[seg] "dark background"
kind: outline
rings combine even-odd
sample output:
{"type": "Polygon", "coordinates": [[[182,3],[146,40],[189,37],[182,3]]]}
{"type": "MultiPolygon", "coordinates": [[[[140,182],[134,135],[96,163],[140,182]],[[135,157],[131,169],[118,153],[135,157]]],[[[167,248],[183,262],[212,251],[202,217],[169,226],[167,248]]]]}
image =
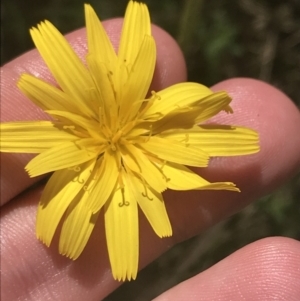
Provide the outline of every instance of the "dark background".
{"type": "MultiPolygon", "coordinates": [[[[209,86],[224,79],[237,76],[258,78],[276,86],[290,96],[299,108],[300,104],[300,0],[217,0],[213,1],[193,0],[144,0],[150,10],[152,21],[166,30],[177,40],[183,51],[187,61],[189,80],[203,83],[209,86]]],[[[141,272],[135,282],[126,283],[110,296],[105,301],[130,300],[138,301],[150,300],[161,292],[181,281],[200,272],[239,248],[260,238],[275,235],[282,235],[300,239],[300,174],[274,193],[249,206],[241,212],[199,237],[194,238],[174,248],[141,272]]],[[[28,29],[45,19],[49,19],[63,34],[84,26],[83,0],[2,0],[1,5],[1,65],[34,47],[28,29]]],[[[102,20],[123,15],[127,4],[127,0],[90,0],[92,5],[102,20]]]]}

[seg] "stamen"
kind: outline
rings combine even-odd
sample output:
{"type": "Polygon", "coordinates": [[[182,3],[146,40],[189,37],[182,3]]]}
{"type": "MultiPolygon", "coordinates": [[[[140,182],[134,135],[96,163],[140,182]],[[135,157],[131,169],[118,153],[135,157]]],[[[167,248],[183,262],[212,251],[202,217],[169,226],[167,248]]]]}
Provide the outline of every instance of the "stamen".
{"type": "Polygon", "coordinates": [[[78,166],[69,167],[68,170],[70,170],[71,172],[71,170],[76,172],[80,172],[81,170],[81,168],[77,165],[78,166]]]}
{"type": "Polygon", "coordinates": [[[161,173],[163,177],[166,181],[166,182],[170,181],[170,178],[169,178],[164,174],[163,169],[167,162],[165,159],[164,161],[163,161],[161,166],[158,166],[156,165],[161,173]]]}
{"type": "Polygon", "coordinates": [[[85,181],[82,179],[81,181],[79,177],[78,177],[77,181],[79,184],[83,184],[85,181]]]}
{"type": "Polygon", "coordinates": [[[135,120],[128,123],[123,127],[122,131],[124,136],[128,134],[134,127],[136,125],[136,121],[135,120]]]}
{"type": "MultiPolygon", "coordinates": [[[[90,170],[90,174],[89,181],[88,185],[86,185],[82,188],[86,191],[90,191],[93,190],[95,185],[98,181],[97,181],[101,175],[101,174],[103,170],[103,158],[102,159],[101,157],[97,159],[98,161],[95,166],[93,170],[90,170]]],[[[103,157],[103,155],[101,156],[103,157]]]]}
{"type": "Polygon", "coordinates": [[[191,144],[187,143],[189,142],[189,133],[185,133],[185,138],[180,141],[180,142],[184,142],[186,147],[187,147],[191,144]]]}
{"type": "Polygon", "coordinates": [[[114,136],[112,140],[112,144],[113,143],[119,142],[118,141],[121,137],[123,134],[122,130],[119,130],[114,136]]]}
{"type": "Polygon", "coordinates": [[[75,172],[80,172],[81,170],[81,168],[79,166],[75,166],[74,169],[75,172]]]}
{"type": "Polygon", "coordinates": [[[153,117],[157,119],[159,119],[165,116],[165,115],[160,112],[157,112],[153,114],[153,117]]]}
{"type": "Polygon", "coordinates": [[[134,71],[132,67],[133,65],[130,63],[126,63],[128,62],[127,59],[125,59],[123,60],[124,64],[121,65],[121,69],[123,67],[125,67],[126,73],[127,71],[127,76],[129,76],[131,72],[132,74],[134,71]],[[129,70],[130,68],[130,72],[129,70]]]}
{"type": "Polygon", "coordinates": [[[162,171],[167,162],[165,159],[162,163],[163,164],[159,167],[162,171]]]}
{"type": "Polygon", "coordinates": [[[91,190],[90,188],[89,190],[87,185],[85,185],[84,187],[83,185],[83,190],[87,192],[91,190]]]}
{"type": "Polygon", "coordinates": [[[111,132],[110,131],[107,127],[103,125],[101,129],[102,133],[106,139],[109,139],[110,135],[111,137],[111,132]]]}
{"type": "Polygon", "coordinates": [[[142,192],[142,196],[147,198],[151,201],[154,199],[152,198],[148,195],[147,184],[142,176],[141,178],[144,189],[144,192],[142,192]]]}
{"type": "Polygon", "coordinates": [[[146,99],[144,100],[144,104],[141,105],[140,111],[138,115],[137,114],[137,119],[144,115],[150,107],[151,107],[155,100],[155,98],[150,97],[152,98],[146,99]]]}
{"type": "Polygon", "coordinates": [[[145,143],[149,141],[153,133],[153,128],[152,123],[149,127],[149,132],[147,136],[145,142],[144,140],[145,143]]]}
{"type": "Polygon", "coordinates": [[[119,167],[118,182],[118,183],[120,187],[120,189],[124,189],[125,186],[123,180],[121,172],[122,167],[119,167]]]}
{"type": "Polygon", "coordinates": [[[151,91],[151,93],[152,97],[150,98],[157,100],[161,100],[161,98],[155,91],[151,91]]]}
{"type": "Polygon", "coordinates": [[[126,201],[125,198],[125,193],[124,188],[125,187],[121,188],[122,198],[122,202],[118,204],[120,206],[118,207],[129,206],[130,204],[130,202],[126,201]]]}
{"type": "Polygon", "coordinates": [[[80,184],[84,184],[85,182],[85,180],[84,179],[80,179],[80,177],[78,176],[76,177],[71,181],[74,182],[78,182],[80,184]]]}
{"type": "Polygon", "coordinates": [[[116,93],[117,95],[113,80],[112,78],[114,74],[113,73],[113,72],[109,70],[109,72],[107,74],[110,84],[111,84],[115,99],[116,99],[116,93]]]}
{"type": "MultiPolygon", "coordinates": [[[[74,183],[76,180],[79,184],[83,184],[85,182],[84,179],[80,179],[80,175],[79,175],[74,179],[74,183]]],[[[76,166],[73,168],[73,172],[74,171],[79,173],[81,170],[82,169],[78,166],[76,166]]]]}

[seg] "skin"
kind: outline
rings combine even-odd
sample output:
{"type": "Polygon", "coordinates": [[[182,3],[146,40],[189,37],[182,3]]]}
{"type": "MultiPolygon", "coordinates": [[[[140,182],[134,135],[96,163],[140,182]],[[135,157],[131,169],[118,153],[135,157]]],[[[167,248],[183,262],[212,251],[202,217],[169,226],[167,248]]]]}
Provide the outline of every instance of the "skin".
{"type": "MultiPolygon", "coordinates": [[[[260,134],[261,151],[255,155],[227,158],[213,158],[208,168],[198,172],[209,181],[234,181],[242,192],[238,193],[222,191],[184,192],[167,191],[164,195],[174,234],[172,238],[162,239],[157,238],[144,217],[140,214],[140,268],[144,267],[175,244],[200,233],[214,224],[238,211],[257,198],[270,192],[286,181],[300,170],[300,115],[298,110],[286,95],[272,86],[254,79],[237,78],[222,82],[211,88],[216,91],[227,90],[233,99],[232,106],[235,113],[230,115],[222,113],[212,119],[212,122],[247,126],[257,130],[260,134]]],[[[35,238],[35,217],[37,205],[44,185],[40,178],[30,179],[23,169],[32,156],[27,154],[2,154],[1,161],[1,253],[1,300],[92,300],[100,300],[116,289],[121,284],[112,278],[109,265],[103,226],[103,217],[101,216],[86,248],[78,260],[73,261],[58,254],[57,235],[49,249],[35,238]]],[[[273,237],[255,242],[239,250],[202,273],[176,286],[155,299],[156,301],[177,300],[300,300],[300,292],[300,242],[282,237],[273,237]]],[[[53,83],[53,79],[36,50],[32,50],[4,66],[1,71],[1,122],[12,120],[35,120],[48,118],[44,113],[33,105],[16,87],[16,83],[21,73],[30,73],[53,83]]],[[[178,82],[186,81],[186,71],[183,57],[175,41],[164,31],[154,26],[153,33],[157,43],[158,53],[157,66],[152,89],[158,90],[178,82]]],[[[68,34],[67,38],[80,57],[84,59],[87,49],[84,29],[68,34]]],[[[113,43],[117,47],[120,34],[121,19],[103,22],[113,43]]]]}

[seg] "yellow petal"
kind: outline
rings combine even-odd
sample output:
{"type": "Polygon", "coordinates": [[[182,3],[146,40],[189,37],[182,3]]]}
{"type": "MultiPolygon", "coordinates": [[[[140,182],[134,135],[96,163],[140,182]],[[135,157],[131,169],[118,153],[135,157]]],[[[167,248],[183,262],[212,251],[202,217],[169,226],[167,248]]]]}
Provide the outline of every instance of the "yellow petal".
{"type": "Polygon", "coordinates": [[[98,171],[95,173],[94,178],[89,185],[87,189],[88,191],[88,198],[86,201],[86,206],[94,213],[100,210],[108,199],[115,187],[119,176],[119,172],[117,162],[115,156],[109,152],[105,152],[101,161],[99,161],[97,165],[98,171]]]}
{"type": "Polygon", "coordinates": [[[89,105],[90,94],[89,91],[93,87],[93,83],[88,71],[84,65],[75,53],[66,40],[56,28],[49,22],[45,21],[38,25],[38,28],[32,28],[30,32],[33,40],[40,53],[62,90],[73,97],[80,106],[82,113],[88,116],[95,116],[95,113],[91,109],[89,105]]]}
{"type": "Polygon", "coordinates": [[[74,132],[83,133],[88,132],[88,136],[90,136],[96,139],[100,143],[105,143],[106,139],[103,137],[101,137],[101,132],[99,132],[99,123],[86,117],[65,111],[49,110],[44,111],[49,114],[55,118],[55,117],[62,121],[65,125],[72,127],[72,128],[74,132]]]}
{"type": "Polygon", "coordinates": [[[139,146],[146,150],[148,152],[153,154],[157,156],[161,159],[171,162],[192,166],[203,167],[207,166],[208,164],[209,155],[205,152],[199,148],[190,145],[184,142],[183,143],[162,138],[154,136],[152,136],[148,142],[143,143],[139,143],[139,146]]]}
{"type": "Polygon", "coordinates": [[[193,104],[193,106],[183,108],[179,107],[173,110],[173,111],[157,121],[153,123],[153,132],[157,133],[171,129],[185,129],[192,128],[195,124],[200,123],[219,113],[222,109],[223,110],[229,113],[232,113],[231,109],[229,105],[231,99],[226,92],[218,92],[208,96],[193,104]]]}
{"type": "Polygon", "coordinates": [[[140,48],[146,34],[147,35],[151,35],[151,29],[150,18],[147,6],[145,4],[136,2],[131,0],[128,4],[125,15],[124,20],[121,36],[120,44],[118,52],[118,56],[121,63],[122,61],[128,68],[129,73],[132,66],[135,61],[140,48]]]}
{"type": "Polygon", "coordinates": [[[91,6],[85,3],[85,14],[87,33],[88,48],[89,54],[97,55],[101,61],[107,65],[107,67],[113,66],[116,64],[117,56],[112,45],[108,36],[95,12],[91,6]]]}
{"type": "Polygon", "coordinates": [[[85,191],[81,191],[76,197],[70,205],[66,213],[66,216],[62,228],[60,236],[59,245],[59,250],[60,254],[65,255],[70,258],[74,260],[78,258],[82,252],[86,245],[89,239],[98,217],[99,213],[92,213],[90,209],[86,206],[85,202],[88,197],[88,193],[85,191]]]}
{"type": "MultiPolygon", "coordinates": [[[[97,87],[98,99],[97,99],[102,109],[103,118],[109,118],[110,113],[116,114],[117,110],[116,101],[116,91],[114,75],[117,67],[117,57],[109,38],[95,12],[90,5],[85,4],[85,10],[87,31],[88,51],[87,59],[89,70],[94,81],[94,85],[97,87]],[[114,112],[110,112],[111,109],[114,112]]],[[[109,120],[106,121],[110,124],[109,120]]]]}
{"type": "Polygon", "coordinates": [[[54,110],[67,111],[79,114],[81,111],[76,104],[68,95],[59,89],[47,83],[40,79],[35,77],[28,74],[22,74],[22,75],[18,83],[19,88],[31,101],[44,110],[54,110]]]}
{"type": "Polygon", "coordinates": [[[197,123],[200,123],[214,116],[223,110],[227,112],[227,113],[231,113],[233,112],[229,105],[231,101],[231,99],[227,92],[217,92],[212,94],[201,100],[202,101],[198,104],[199,108],[199,115],[197,119],[196,120],[197,123]]]}
{"type": "Polygon", "coordinates": [[[144,122],[140,124],[138,124],[132,129],[128,132],[128,137],[134,140],[136,137],[144,135],[145,136],[152,132],[152,122],[144,122]]]}
{"type": "Polygon", "coordinates": [[[44,174],[49,172],[66,168],[70,168],[91,160],[96,157],[98,153],[95,149],[95,143],[94,139],[88,138],[75,141],[65,142],[43,152],[37,156],[28,163],[25,168],[28,173],[32,177],[44,174]]]}
{"type": "Polygon", "coordinates": [[[157,120],[162,118],[174,110],[182,108],[188,107],[198,102],[213,92],[210,89],[203,85],[195,83],[180,83],[169,87],[154,94],[153,97],[155,100],[152,105],[145,113],[142,118],[148,119],[152,119],[157,120]]]}
{"type": "Polygon", "coordinates": [[[172,230],[171,226],[162,195],[150,188],[145,192],[145,188],[141,181],[134,177],[128,177],[128,182],[135,198],[140,207],[151,225],[155,233],[160,237],[167,237],[172,235],[172,230]]]}
{"type": "Polygon", "coordinates": [[[135,61],[128,76],[128,79],[124,87],[123,92],[121,105],[120,110],[120,119],[124,121],[132,120],[135,116],[139,109],[142,104],[141,100],[145,98],[152,80],[156,61],[156,49],[155,42],[152,36],[146,35],[143,40],[135,61]],[[128,109],[130,106],[130,110],[128,109]]]}
{"type": "Polygon", "coordinates": [[[139,174],[155,191],[161,192],[165,190],[167,186],[166,185],[166,180],[161,172],[140,149],[131,144],[127,144],[123,146],[126,152],[127,150],[127,155],[124,151],[122,154],[122,157],[127,165],[128,163],[128,167],[135,171],[139,168],[139,174]]]}
{"type": "Polygon", "coordinates": [[[138,266],[139,252],[138,223],[138,218],[137,203],[126,185],[122,190],[120,186],[111,197],[110,201],[105,204],[105,227],[108,250],[112,271],[114,278],[120,281],[126,279],[130,280],[136,278],[138,266]]]}
{"type": "Polygon", "coordinates": [[[105,116],[99,117],[105,119],[110,125],[109,114],[117,115],[116,91],[115,85],[113,81],[113,73],[107,68],[106,64],[102,63],[97,55],[88,55],[87,60],[88,66],[92,77],[94,81],[94,84],[97,89],[99,106],[100,106],[102,111],[101,114],[105,116]]]}
{"type": "Polygon", "coordinates": [[[204,151],[208,152],[210,156],[228,156],[243,155],[255,153],[259,151],[259,138],[257,132],[248,128],[242,127],[233,126],[211,125],[204,125],[199,127],[201,130],[201,135],[198,144],[204,151]]]}
{"type": "Polygon", "coordinates": [[[11,152],[18,153],[22,152],[29,153],[40,153],[51,148],[56,146],[61,143],[71,141],[78,139],[79,138],[63,130],[61,126],[49,121],[36,121],[34,122],[18,122],[0,123],[0,146],[1,152],[11,152]]]}
{"type": "Polygon", "coordinates": [[[178,109],[170,113],[161,119],[156,122],[153,122],[152,127],[152,132],[156,134],[156,133],[160,134],[159,133],[170,130],[175,130],[189,129],[193,128],[197,121],[196,121],[202,109],[203,108],[199,109],[198,107],[193,107],[195,108],[178,109]]]}
{"type": "Polygon", "coordinates": [[[230,156],[250,154],[258,152],[259,148],[258,133],[253,130],[243,127],[219,125],[204,125],[200,126],[197,126],[190,130],[172,130],[161,133],[159,136],[165,138],[178,141],[185,141],[190,144],[201,148],[211,156],[230,156]]]}
{"type": "Polygon", "coordinates": [[[168,163],[160,167],[168,179],[167,185],[169,189],[178,190],[223,190],[240,191],[234,183],[228,182],[219,182],[211,183],[207,181],[186,167],[180,164],[168,163]]]}
{"type": "Polygon", "coordinates": [[[81,165],[79,171],[65,169],[54,173],[49,180],[46,185],[41,198],[38,208],[36,226],[36,231],[37,237],[41,240],[48,246],[49,246],[59,222],[69,205],[82,188],[85,186],[90,176],[96,162],[92,160],[81,165]]]}
{"type": "Polygon", "coordinates": [[[128,149],[123,145],[120,145],[119,148],[121,154],[122,162],[122,163],[127,171],[128,169],[134,172],[139,174],[141,171],[141,167],[139,166],[137,161],[134,155],[130,153],[128,149]]]}

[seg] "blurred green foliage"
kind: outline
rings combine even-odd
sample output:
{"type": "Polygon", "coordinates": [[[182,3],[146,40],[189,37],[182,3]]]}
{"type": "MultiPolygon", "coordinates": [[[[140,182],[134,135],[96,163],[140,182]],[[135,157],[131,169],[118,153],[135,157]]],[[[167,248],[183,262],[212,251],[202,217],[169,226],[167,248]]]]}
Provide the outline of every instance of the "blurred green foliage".
{"type": "MultiPolygon", "coordinates": [[[[291,97],[297,106],[300,106],[300,0],[217,0],[213,1],[193,0],[145,0],[150,10],[152,21],[166,30],[179,42],[187,62],[189,80],[211,85],[224,79],[237,76],[259,78],[278,87],[291,97]]],[[[249,206],[238,214],[208,231],[204,235],[190,240],[171,250],[141,272],[136,282],[126,283],[105,300],[107,301],[126,300],[150,300],[161,292],[181,281],[196,274],[243,246],[260,238],[275,235],[282,235],[300,239],[300,174],[276,192],[249,206]],[[154,284],[150,288],[147,284],[155,279],[154,284]]],[[[79,0],[2,0],[1,5],[2,22],[1,33],[1,65],[33,47],[28,30],[42,20],[49,19],[63,34],[84,26],[83,2],[79,0]]],[[[127,0],[89,0],[102,19],[123,16],[127,0]]]]}

